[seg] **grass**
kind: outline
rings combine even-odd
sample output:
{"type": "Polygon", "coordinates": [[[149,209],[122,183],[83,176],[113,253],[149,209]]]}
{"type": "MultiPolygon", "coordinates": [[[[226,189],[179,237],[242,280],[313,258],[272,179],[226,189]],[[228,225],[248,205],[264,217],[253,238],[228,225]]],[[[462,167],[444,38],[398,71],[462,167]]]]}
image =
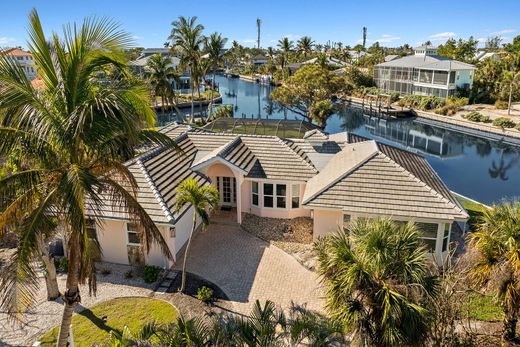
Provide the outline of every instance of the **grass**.
{"type": "Polygon", "coordinates": [[[469,228],[470,232],[476,230],[477,225],[484,212],[487,208],[486,206],[477,202],[470,200],[459,195],[455,193],[455,195],[458,200],[467,211],[470,217],[468,221],[469,228]]]}
{"type": "MultiPolygon", "coordinates": [[[[101,303],[74,315],[72,321],[74,342],[76,347],[97,345],[106,342],[110,335],[110,331],[114,330],[120,333],[126,325],[132,333],[138,332],[143,325],[152,321],[159,323],[165,323],[174,321],[178,315],[177,310],[170,304],[164,301],[156,299],[136,297],[127,297],[114,299],[101,303]],[[106,322],[101,319],[105,316],[107,317],[106,322]]],[[[55,346],[59,330],[59,326],[46,333],[40,340],[43,346],[55,346]]]]}
{"type": "Polygon", "coordinates": [[[492,296],[488,295],[482,295],[477,293],[469,294],[468,303],[469,301],[469,315],[471,319],[483,321],[498,321],[503,319],[503,311],[501,307],[495,302],[492,296]]]}

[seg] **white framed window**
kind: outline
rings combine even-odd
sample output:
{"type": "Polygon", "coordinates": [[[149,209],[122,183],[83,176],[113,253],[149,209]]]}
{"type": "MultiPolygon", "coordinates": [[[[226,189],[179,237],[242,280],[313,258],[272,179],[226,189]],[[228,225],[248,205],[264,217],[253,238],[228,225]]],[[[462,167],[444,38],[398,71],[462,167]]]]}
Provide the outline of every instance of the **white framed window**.
{"type": "Polygon", "coordinates": [[[420,237],[425,244],[429,253],[434,253],[436,249],[437,234],[438,228],[438,224],[432,223],[416,222],[415,224],[421,235],[420,237]]]}
{"type": "Polygon", "coordinates": [[[350,223],[351,219],[351,215],[347,214],[343,214],[343,227],[348,227],[350,223]]]}
{"type": "Polygon", "coordinates": [[[449,247],[448,241],[449,243],[449,238],[451,230],[451,224],[447,223],[445,225],[443,239],[442,248],[442,252],[444,252],[448,250],[448,245],[449,247]]]}
{"type": "Polygon", "coordinates": [[[137,225],[134,223],[128,223],[126,224],[127,228],[127,241],[128,245],[141,245],[141,244],[138,232],[137,225]]]}
{"type": "Polygon", "coordinates": [[[265,207],[272,208],[273,206],[274,186],[273,184],[268,183],[264,183],[263,186],[263,206],[265,207]]]}
{"type": "Polygon", "coordinates": [[[252,205],[257,206],[259,205],[259,186],[258,182],[253,181],[252,183],[251,190],[252,188],[251,194],[252,192],[252,205]]]}
{"type": "Polygon", "coordinates": [[[294,184],[292,185],[291,196],[291,208],[295,209],[300,207],[300,185],[298,184],[294,184]]]}
{"type": "Polygon", "coordinates": [[[97,238],[97,233],[96,224],[94,219],[89,218],[87,219],[86,220],[86,230],[88,239],[92,240],[96,240],[97,238]]]}
{"type": "Polygon", "coordinates": [[[286,207],[287,185],[283,184],[276,184],[276,207],[285,209],[286,207]]]}

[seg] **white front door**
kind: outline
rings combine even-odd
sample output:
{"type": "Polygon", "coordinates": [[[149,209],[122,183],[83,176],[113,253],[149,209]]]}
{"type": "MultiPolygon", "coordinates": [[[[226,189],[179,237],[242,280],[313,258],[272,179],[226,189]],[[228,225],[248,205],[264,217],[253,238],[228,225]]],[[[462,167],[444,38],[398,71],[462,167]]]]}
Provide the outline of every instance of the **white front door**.
{"type": "Polygon", "coordinates": [[[236,179],[233,177],[225,177],[217,176],[217,186],[220,196],[220,204],[227,206],[236,206],[236,179]]]}

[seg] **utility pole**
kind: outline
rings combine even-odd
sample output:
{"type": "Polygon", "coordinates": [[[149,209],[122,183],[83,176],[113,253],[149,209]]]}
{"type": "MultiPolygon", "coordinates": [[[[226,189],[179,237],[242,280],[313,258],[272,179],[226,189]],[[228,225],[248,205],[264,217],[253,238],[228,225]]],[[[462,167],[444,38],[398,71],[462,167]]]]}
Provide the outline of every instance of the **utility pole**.
{"type": "Polygon", "coordinates": [[[363,49],[367,48],[366,47],[367,31],[367,27],[363,27],[363,49]]]}
{"type": "Polygon", "coordinates": [[[256,19],[257,33],[257,47],[259,50],[260,46],[260,43],[261,27],[262,22],[260,18],[258,18],[256,19]]]}

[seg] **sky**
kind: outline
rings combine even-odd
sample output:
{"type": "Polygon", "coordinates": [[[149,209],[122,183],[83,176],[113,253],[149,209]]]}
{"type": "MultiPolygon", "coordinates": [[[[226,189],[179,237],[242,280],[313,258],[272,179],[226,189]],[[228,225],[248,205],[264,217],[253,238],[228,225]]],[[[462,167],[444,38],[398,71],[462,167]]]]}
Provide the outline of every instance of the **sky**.
{"type": "Polygon", "coordinates": [[[216,31],[229,39],[228,47],[233,39],[245,46],[256,46],[256,19],[261,18],[261,47],[275,46],[280,38],[287,37],[295,41],[305,35],[311,36],[316,43],[325,43],[329,40],[353,46],[361,42],[363,25],[368,28],[367,46],[377,41],[383,46],[394,47],[407,43],[415,47],[428,40],[436,45],[444,42],[450,37],[467,39],[471,34],[483,44],[488,36],[500,35],[504,42],[510,42],[513,37],[520,34],[520,0],[491,1],[487,0],[437,0],[433,1],[411,0],[378,0],[348,1],[344,0],[256,1],[247,0],[237,1],[222,0],[218,1],[197,0],[171,1],[67,0],[18,0],[14,1],[0,0],[0,46],[26,46],[27,15],[33,7],[37,9],[46,32],[61,31],[63,23],[80,22],[87,16],[109,17],[119,23],[121,27],[132,35],[138,47],[162,47],[171,30],[171,22],[180,16],[197,16],[207,35],[216,31]]]}

